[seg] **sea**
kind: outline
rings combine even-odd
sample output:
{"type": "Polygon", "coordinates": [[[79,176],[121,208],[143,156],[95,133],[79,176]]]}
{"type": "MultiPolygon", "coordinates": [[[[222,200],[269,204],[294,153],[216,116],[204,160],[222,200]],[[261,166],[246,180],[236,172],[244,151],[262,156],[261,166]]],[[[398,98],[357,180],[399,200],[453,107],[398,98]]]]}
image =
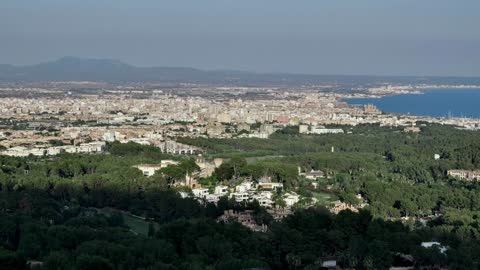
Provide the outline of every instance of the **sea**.
{"type": "Polygon", "coordinates": [[[353,105],[372,104],[381,110],[385,112],[407,114],[423,116],[440,117],[457,117],[480,118],[480,89],[470,89],[428,89],[422,90],[423,94],[413,94],[395,95],[378,98],[361,98],[345,99],[346,102],[353,105]]]}

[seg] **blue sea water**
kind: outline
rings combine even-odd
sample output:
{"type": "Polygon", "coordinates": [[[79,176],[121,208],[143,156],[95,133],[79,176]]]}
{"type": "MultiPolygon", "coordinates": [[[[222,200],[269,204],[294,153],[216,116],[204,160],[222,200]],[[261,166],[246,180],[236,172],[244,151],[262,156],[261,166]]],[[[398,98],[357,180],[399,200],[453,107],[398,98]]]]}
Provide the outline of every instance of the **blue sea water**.
{"type": "Polygon", "coordinates": [[[428,89],[423,91],[425,94],[414,94],[387,96],[380,98],[364,98],[344,99],[348,104],[374,104],[381,110],[385,112],[408,114],[424,116],[441,117],[461,117],[480,118],[480,89],[428,89]]]}

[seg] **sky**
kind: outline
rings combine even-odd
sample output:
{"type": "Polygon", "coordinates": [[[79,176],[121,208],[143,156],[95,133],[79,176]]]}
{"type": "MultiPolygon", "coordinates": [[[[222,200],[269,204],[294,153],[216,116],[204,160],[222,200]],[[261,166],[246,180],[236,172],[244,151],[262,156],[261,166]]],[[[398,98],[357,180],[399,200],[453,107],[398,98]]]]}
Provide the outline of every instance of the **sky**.
{"type": "Polygon", "coordinates": [[[66,56],[115,59],[139,66],[162,66],[191,67],[210,70],[224,69],[263,72],[281,72],[314,74],[480,76],[480,0],[474,0],[0,0],[0,64],[28,65],[57,59],[66,56]]]}

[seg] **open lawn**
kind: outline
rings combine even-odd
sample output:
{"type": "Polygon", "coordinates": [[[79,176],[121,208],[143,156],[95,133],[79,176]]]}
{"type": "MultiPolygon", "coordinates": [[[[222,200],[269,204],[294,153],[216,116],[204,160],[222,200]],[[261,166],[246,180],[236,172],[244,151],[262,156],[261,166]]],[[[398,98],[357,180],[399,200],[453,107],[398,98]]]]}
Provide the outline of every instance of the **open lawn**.
{"type": "Polygon", "coordinates": [[[319,203],[323,204],[326,203],[333,201],[334,201],[338,198],[335,195],[321,192],[313,192],[313,197],[317,199],[319,203]]]}
{"type": "MultiPolygon", "coordinates": [[[[120,213],[124,216],[123,217],[125,225],[129,227],[131,231],[135,233],[136,234],[147,236],[148,232],[149,222],[144,220],[144,218],[137,216],[135,216],[124,211],[116,210],[118,209],[107,208],[103,208],[101,209],[97,209],[98,212],[105,215],[110,215],[115,212],[120,213]]],[[[159,226],[155,223],[154,224],[156,229],[159,226]]]]}

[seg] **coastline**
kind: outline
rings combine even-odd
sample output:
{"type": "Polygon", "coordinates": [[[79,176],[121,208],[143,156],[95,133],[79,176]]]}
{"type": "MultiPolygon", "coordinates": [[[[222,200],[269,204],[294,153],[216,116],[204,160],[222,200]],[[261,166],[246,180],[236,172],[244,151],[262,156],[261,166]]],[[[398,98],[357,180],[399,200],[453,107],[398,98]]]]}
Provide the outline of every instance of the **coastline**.
{"type": "Polygon", "coordinates": [[[378,93],[372,94],[354,95],[342,98],[342,101],[353,107],[359,108],[367,104],[371,104],[375,106],[384,113],[396,115],[405,115],[431,118],[448,119],[454,118],[461,119],[469,118],[472,119],[480,119],[480,113],[474,101],[476,98],[466,97],[467,92],[470,96],[474,90],[475,96],[479,94],[480,87],[473,87],[462,88],[458,87],[452,88],[448,88],[443,86],[434,88],[422,88],[422,90],[411,91],[392,91],[388,93],[378,93]],[[440,96],[434,92],[438,91],[442,91],[440,96]],[[416,98],[417,94],[424,97],[416,98]]]}

